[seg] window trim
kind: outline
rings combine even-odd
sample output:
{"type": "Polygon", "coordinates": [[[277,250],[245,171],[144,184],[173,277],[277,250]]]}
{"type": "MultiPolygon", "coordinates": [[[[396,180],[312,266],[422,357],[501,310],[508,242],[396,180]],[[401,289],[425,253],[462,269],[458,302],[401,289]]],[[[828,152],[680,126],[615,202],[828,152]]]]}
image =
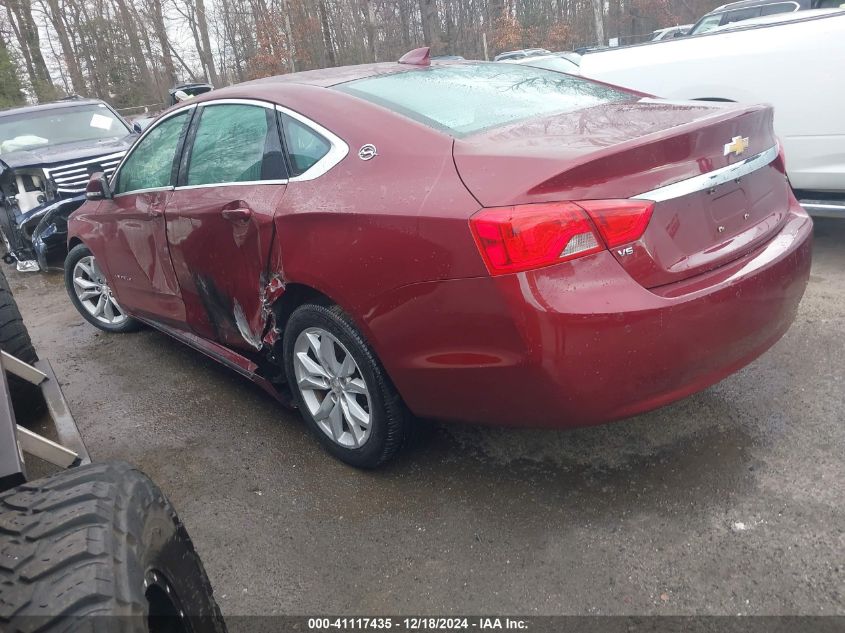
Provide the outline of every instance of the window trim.
{"type": "MultiPolygon", "coordinates": [[[[195,116],[186,135],[185,142],[180,155],[178,171],[173,190],[177,191],[213,187],[220,187],[246,185],[279,185],[288,183],[288,178],[262,180],[194,184],[196,185],[178,184],[186,177],[198,128],[201,122],[202,116],[195,116]]],[[[217,105],[245,105],[261,107],[268,110],[274,110],[276,103],[255,99],[233,98],[210,99],[194,105],[200,108],[217,105]]],[[[282,132],[278,128],[279,142],[282,153],[286,154],[282,132]]]]}
{"type": "MultiPolygon", "coordinates": [[[[272,102],[257,99],[239,98],[220,98],[207,100],[197,104],[192,104],[192,107],[212,105],[229,104],[252,105],[274,110],[287,115],[306,126],[325,139],[330,145],[329,152],[307,170],[298,176],[283,179],[233,182],[227,183],[213,183],[194,185],[176,185],[173,189],[177,191],[213,187],[252,185],[279,185],[313,180],[322,176],[342,161],[349,154],[349,146],[345,141],[326,128],[307,117],[291,109],[272,102]]],[[[179,172],[180,179],[189,154],[184,153],[192,150],[197,123],[192,122],[189,132],[190,142],[187,138],[180,157],[179,172]]],[[[279,129],[281,145],[287,161],[287,150],[284,138],[284,129],[279,129]]]]}
{"type": "MultiPolygon", "coordinates": [[[[174,110],[163,115],[145,130],[133,144],[128,151],[124,154],[123,158],[116,168],[109,183],[110,187],[113,191],[121,170],[128,159],[144,139],[150,133],[160,125],[171,118],[186,112],[188,112],[188,125],[186,129],[190,129],[193,111],[198,105],[194,103],[174,110]]],[[[174,185],[173,170],[171,165],[170,185],[158,187],[139,189],[114,194],[113,198],[117,198],[129,195],[162,191],[170,191],[174,189],[174,185]]],[[[174,163],[178,155],[181,160],[181,155],[185,140],[186,134],[181,134],[174,157],[174,163]]]]}
{"type": "Polygon", "coordinates": [[[342,161],[350,153],[348,144],[332,132],[314,121],[295,111],[280,105],[276,104],[275,110],[292,118],[309,128],[328,142],[330,146],[329,151],[319,160],[302,174],[289,178],[289,182],[300,182],[313,180],[325,174],[342,161]]]}

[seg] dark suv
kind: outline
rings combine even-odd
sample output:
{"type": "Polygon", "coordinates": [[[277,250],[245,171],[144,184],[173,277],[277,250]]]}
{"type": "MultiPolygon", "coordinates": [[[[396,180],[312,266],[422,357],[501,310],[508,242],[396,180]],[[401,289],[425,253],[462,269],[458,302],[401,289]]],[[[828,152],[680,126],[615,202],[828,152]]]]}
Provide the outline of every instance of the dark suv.
{"type": "Polygon", "coordinates": [[[0,111],[0,227],[8,253],[5,257],[9,263],[16,262],[19,270],[36,270],[61,263],[66,252],[67,218],[85,199],[85,187],[91,174],[97,172],[112,173],[135,138],[132,130],[121,116],[106,103],[92,99],[70,98],[57,102],[0,111]]]}

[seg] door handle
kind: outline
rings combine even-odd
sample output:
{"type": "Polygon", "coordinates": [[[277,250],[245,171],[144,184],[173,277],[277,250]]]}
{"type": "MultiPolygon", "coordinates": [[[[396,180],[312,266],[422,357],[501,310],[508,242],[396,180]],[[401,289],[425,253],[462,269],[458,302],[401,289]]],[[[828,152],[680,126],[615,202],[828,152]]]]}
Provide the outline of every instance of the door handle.
{"type": "Polygon", "coordinates": [[[244,221],[250,219],[252,215],[252,210],[247,207],[238,207],[240,208],[228,209],[224,209],[222,212],[222,217],[230,221],[244,221]]]}

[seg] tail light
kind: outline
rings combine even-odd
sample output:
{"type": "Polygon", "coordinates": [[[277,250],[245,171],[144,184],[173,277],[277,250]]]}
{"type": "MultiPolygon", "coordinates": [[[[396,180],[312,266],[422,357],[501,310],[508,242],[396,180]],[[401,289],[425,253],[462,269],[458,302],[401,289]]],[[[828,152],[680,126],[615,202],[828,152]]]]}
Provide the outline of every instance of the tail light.
{"type": "Polygon", "coordinates": [[[490,273],[496,275],[525,271],[571,260],[639,239],[649,222],[654,204],[648,201],[614,200],[544,203],[485,209],[478,212],[470,220],[471,229],[490,273]]]}
{"type": "Polygon", "coordinates": [[[613,248],[639,239],[644,232],[651,218],[654,206],[654,202],[641,200],[591,200],[578,202],[579,206],[585,209],[595,223],[608,248],[613,248]]]}

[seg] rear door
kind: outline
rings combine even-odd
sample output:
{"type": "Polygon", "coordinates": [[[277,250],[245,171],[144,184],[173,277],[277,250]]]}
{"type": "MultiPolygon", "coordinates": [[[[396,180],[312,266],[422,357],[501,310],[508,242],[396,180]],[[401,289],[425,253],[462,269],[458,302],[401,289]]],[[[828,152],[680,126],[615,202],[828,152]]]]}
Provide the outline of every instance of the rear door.
{"type": "Polygon", "coordinates": [[[200,104],[183,153],[178,184],[166,209],[167,233],[172,260],[185,302],[188,324],[196,334],[232,348],[249,351],[260,348],[264,325],[262,294],[267,281],[267,264],[273,233],[273,216],[284,193],[287,181],[287,169],[282,150],[281,135],[274,105],[266,102],[242,100],[221,100],[200,104]]]}
{"type": "Polygon", "coordinates": [[[183,327],[185,313],[179,287],[167,247],[164,212],[172,193],[178,166],[178,155],[190,122],[193,107],[178,111],[157,122],[134,146],[120,167],[113,184],[114,199],[103,201],[98,217],[102,222],[103,237],[107,247],[96,257],[104,259],[113,289],[121,306],[133,314],[166,322],[177,327],[183,327]]]}

